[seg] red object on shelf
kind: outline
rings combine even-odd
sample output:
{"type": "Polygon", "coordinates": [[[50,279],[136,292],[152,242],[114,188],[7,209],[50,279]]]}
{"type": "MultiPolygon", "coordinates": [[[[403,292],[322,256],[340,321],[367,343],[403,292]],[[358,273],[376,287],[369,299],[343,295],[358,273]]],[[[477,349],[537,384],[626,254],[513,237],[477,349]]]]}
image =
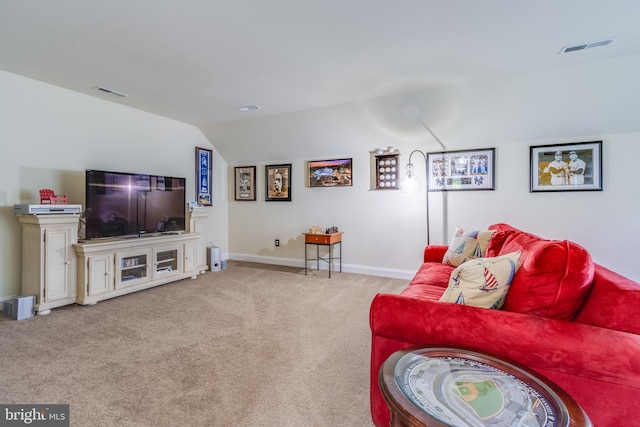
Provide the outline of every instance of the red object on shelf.
{"type": "Polygon", "coordinates": [[[40,195],[40,204],[67,204],[67,195],[55,195],[53,190],[49,189],[42,189],[39,191],[40,195]]]}

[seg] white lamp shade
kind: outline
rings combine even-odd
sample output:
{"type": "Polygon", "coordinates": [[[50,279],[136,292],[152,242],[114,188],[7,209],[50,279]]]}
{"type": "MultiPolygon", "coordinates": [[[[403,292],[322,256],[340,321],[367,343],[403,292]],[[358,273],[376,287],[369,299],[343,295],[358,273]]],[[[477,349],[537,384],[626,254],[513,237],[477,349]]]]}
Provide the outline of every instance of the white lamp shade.
{"type": "Polygon", "coordinates": [[[406,193],[410,193],[414,194],[419,192],[422,187],[422,183],[420,179],[414,175],[413,176],[404,178],[401,186],[401,190],[406,193]]]}

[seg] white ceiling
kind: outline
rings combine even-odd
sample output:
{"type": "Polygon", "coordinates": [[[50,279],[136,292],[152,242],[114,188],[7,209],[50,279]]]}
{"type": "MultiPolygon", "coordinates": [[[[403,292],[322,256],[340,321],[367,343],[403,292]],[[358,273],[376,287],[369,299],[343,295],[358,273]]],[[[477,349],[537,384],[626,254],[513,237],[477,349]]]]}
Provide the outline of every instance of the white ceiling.
{"type": "Polygon", "coordinates": [[[306,109],[516,73],[640,53],[640,2],[636,0],[283,0],[54,0],[0,0],[0,69],[206,128],[216,123],[306,109]],[[595,41],[617,36],[611,45],[563,55],[558,54],[563,46],[595,41]],[[123,99],[92,89],[98,85],[130,95],[123,99]],[[242,113],[235,108],[250,104],[260,104],[261,110],[242,113]]]}

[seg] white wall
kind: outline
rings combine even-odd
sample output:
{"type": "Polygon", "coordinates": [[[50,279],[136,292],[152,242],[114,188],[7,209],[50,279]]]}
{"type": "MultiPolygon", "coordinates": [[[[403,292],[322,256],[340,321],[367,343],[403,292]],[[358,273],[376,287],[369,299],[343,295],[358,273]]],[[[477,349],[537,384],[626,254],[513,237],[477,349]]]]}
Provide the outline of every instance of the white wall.
{"type": "MultiPolygon", "coordinates": [[[[640,55],[466,85],[412,92],[397,96],[221,125],[213,127],[215,206],[211,208],[206,239],[221,247],[232,258],[302,266],[304,248],[302,234],[312,225],[337,226],[344,231],[344,270],[394,277],[411,277],[419,265],[425,238],[425,194],[409,195],[394,191],[370,191],[370,149],[394,145],[401,150],[401,163],[405,165],[412,150],[439,151],[439,146],[418,121],[427,123],[450,150],[495,147],[497,158],[496,191],[431,193],[432,243],[444,243],[457,225],[473,228],[503,221],[548,238],[570,239],[586,247],[598,263],[640,282],[634,242],[640,235],[640,202],[634,177],[636,159],[640,157],[640,122],[635,117],[640,109],[640,55]],[[534,145],[585,141],[603,140],[604,192],[529,193],[529,146],[534,145]],[[306,160],[352,157],[354,164],[354,187],[323,189],[305,187],[306,160]],[[293,202],[264,202],[264,164],[293,163],[293,202]],[[233,202],[233,166],[258,165],[258,202],[233,202]],[[218,143],[238,147],[229,166],[214,150],[218,143]],[[285,149],[269,146],[274,141],[283,142],[285,149]],[[274,238],[282,241],[279,248],[274,247],[274,238]]],[[[47,186],[70,196],[70,203],[84,203],[84,170],[88,168],[146,172],[188,177],[188,192],[193,194],[194,147],[210,145],[199,129],[189,125],[0,71],[0,286],[0,299],[20,294],[21,249],[20,228],[12,209],[13,204],[37,201],[37,189],[47,186]]]]}
{"type": "MultiPolygon", "coordinates": [[[[114,170],[187,177],[187,198],[195,199],[195,146],[212,148],[209,142],[198,128],[179,122],[5,72],[0,72],[0,180],[0,299],[21,294],[21,230],[13,210],[13,204],[39,202],[38,189],[51,187],[56,193],[68,195],[69,203],[84,204],[84,169],[114,170]]],[[[214,206],[207,208],[209,219],[205,241],[212,241],[226,252],[228,247],[227,216],[227,163],[214,151],[214,206]]]]}
{"type": "Polygon", "coordinates": [[[233,166],[258,165],[258,202],[229,202],[230,253],[233,258],[302,266],[304,247],[301,234],[312,225],[328,226],[337,225],[344,233],[344,270],[409,278],[419,265],[425,238],[424,194],[411,196],[392,191],[369,191],[370,172],[368,151],[376,147],[397,146],[401,152],[401,163],[406,164],[411,150],[442,151],[420,122],[427,123],[450,150],[495,147],[497,158],[497,187],[495,191],[431,193],[432,243],[445,243],[455,227],[480,228],[498,222],[505,222],[547,238],[572,240],[586,247],[598,263],[635,280],[640,280],[634,241],[640,236],[640,202],[635,177],[635,159],[640,158],[640,122],[636,119],[640,107],[640,55],[584,65],[545,70],[535,73],[434,90],[418,91],[399,96],[219,125],[209,130],[215,135],[212,142],[238,148],[237,162],[230,164],[230,192],[233,184],[233,166]],[[529,146],[571,142],[603,140],[603,192],[529,193],[529,146]],[[305,187],[305,161],[352,157],[354,164],[354,187],[319,189],[305,187]],[[264,171],[265,157],[269,163],[293,163],[293,202],[264,202],[264,171]],[[287,150],[265,153],[269,141],[282,141],[287,150]],[[276,249],[273,242],[277,237],[284,245],[276,249]]]}

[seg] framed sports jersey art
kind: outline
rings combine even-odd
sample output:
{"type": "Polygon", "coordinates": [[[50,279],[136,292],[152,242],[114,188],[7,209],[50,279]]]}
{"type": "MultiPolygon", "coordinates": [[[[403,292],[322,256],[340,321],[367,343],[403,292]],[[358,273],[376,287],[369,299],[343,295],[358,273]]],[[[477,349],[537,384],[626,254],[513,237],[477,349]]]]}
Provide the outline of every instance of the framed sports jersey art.
{"type": "Polygon", "coordinates": [[[485,190],[495,190],[495,148],[483,148],[485,149],[464,150],[427,153],[427,167],[428,191],[485,190]]]}
{"type": "Polygon", "coordinates": [[[199,205],[206,206],[211,206],[213,201],[212,198],[212,150],[204,148],[196,147],[195,149],[196,153],[195,157],[196,163],[195,167],[196,171],[196,200],[199,205]]]}
{"type": "Polygon", "coordinates": [[[602,141],[593,141],[570,144],[559,144],[540,146],[530,146],[530,153],[531,164],[530,169],[530,192],[573,191],[602,191],[602,141]]]}

